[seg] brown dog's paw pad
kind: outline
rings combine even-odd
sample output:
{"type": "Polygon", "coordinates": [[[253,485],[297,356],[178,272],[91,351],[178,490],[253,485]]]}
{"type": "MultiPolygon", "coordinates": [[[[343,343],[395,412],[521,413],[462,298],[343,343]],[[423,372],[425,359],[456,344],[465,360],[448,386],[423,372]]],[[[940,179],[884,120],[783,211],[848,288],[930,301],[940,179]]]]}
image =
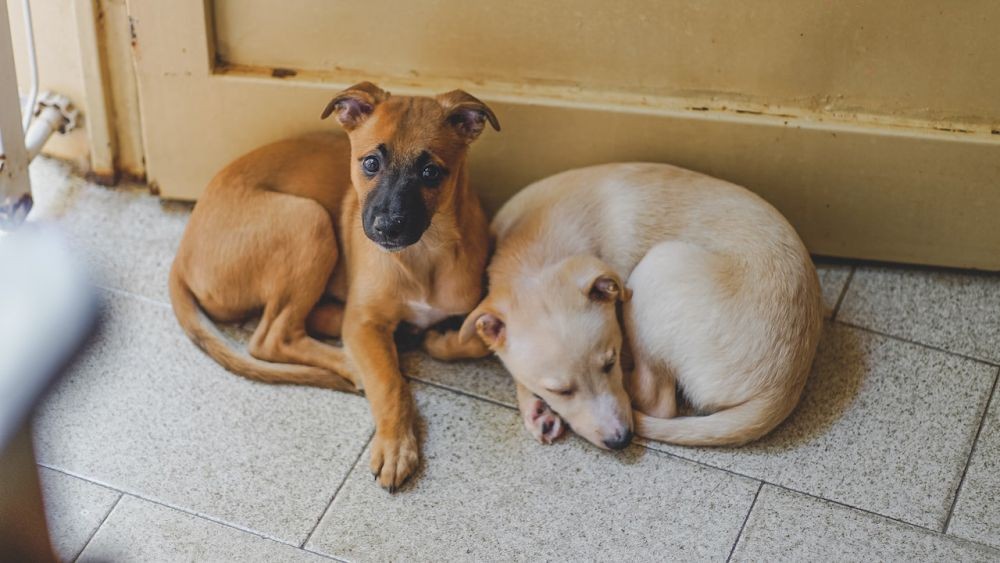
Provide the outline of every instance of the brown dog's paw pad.
{"type": "Polygon", "coordinates": [[[370,467],[376,481],[384,488],[393,493],[415,472],[419,465],[419,451],[415,437],[411,436],[406,436],[402,438],[380,438],[377,434],[373,441],[370,467]]]}
{"type": "Polygon", "coordinates": [[[546,444],[550,444],[556,440],[564,434],[566,426],[561,417],[557,414],[541,399],[536,399],[527,413],[525,413],[524,420],[527,430],[541,443],[546,444]]]}

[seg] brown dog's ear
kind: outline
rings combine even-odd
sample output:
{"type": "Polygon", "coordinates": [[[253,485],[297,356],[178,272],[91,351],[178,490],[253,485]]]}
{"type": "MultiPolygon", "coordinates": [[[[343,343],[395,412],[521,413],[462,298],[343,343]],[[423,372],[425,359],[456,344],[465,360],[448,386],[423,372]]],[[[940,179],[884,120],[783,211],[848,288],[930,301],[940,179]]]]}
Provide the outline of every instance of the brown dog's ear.
{"type": "Polygon", "coordinates": [[[362,82],[352,86],[337,94],[328,104],[321,115],[321,119],[327,119],[333,112],[337,112],[336,118],[347,131],[351,131],[363,122],[372,112],[376,105],[388,98],[390,94],[386,92],[371,82],[362,82]]]}
{"type": "Polygon", "coordinates": [[[484,302],[467,316],[459,332],[459,342],[464,345],[472,336],[474,332],[490,349],[495,350],[504,344],[506,336],[506,326],[499,314],[484,302]]]}
{"type": "Polygon", "coordinates": [[[461,90],[454,90],[450,92],[438,95],[436,99],[445,111],[446,119],[452,124],[467,143],[471,143],[481,134],[487,121],[496,131],[500,131],[500,124],[494,113],[487,105],[471,95],[461,90]]]}

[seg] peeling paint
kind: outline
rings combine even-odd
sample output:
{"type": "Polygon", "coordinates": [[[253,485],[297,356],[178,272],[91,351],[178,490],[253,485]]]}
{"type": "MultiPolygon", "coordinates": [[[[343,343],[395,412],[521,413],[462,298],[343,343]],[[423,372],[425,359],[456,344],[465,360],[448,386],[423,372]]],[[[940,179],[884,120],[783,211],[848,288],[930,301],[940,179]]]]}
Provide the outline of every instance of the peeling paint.
{"type": "Polygon", "coordinates": [[[966,129],[957,128],[939,127],[934,127],[935,130],[947,132],[962,133],[973,133],[973,131],[966,129]]]}
{"type": "Polygon", "coordinates": [[[129,15],[128,19],[131,44],[133,48],[137,46],[137,35],[135,23],[135,19],[129,15]]]}
{"type": "Polygon", "coordinates": [[[975,137],[993,143],[998,141],[995,125],[991,136],[991,126],[976,126],[974,122],[955,119],[916,119],[851,110],[811,110],[814,105],[829,105],[835,98],[799,100],[803,106],[761,104],[749,99],[732,99],[736,94],[721,92],[686,91],[683,96],[657,96],[637,95],[619,91],[587,91],[575,85],[542,83],[532,78],[517,83],[485,80],[475,77],[451,77],[439,76],[416,79],[411,76],[386,76],[370,75],[362,70],[342,68],[338,65],[324,71],[296,68],[262,66],[233,63],[216,53],[216,64],[212,73],[247,79],[283,80],[312,85],[348,84],[359,75],[364,75],[379,83],[385,83],[401,93],[425,93],[429,90],[473,86],[482,97],[495,100],[558,106],[569,105],[626,112],[703,116],[709,119],[751,119],[786,127],[804,128],[825,127],[857,127],[890,131],[894,133],[938,136],[943,135],[959,135],[964,138],[975,137]]]}
{"type": "Polygon", "coordinates": [[[298,74],[296,70],[291,69],[287,68],[276,67],[271,70],[271,76],[275,78],[280,78],[293,77],[298,74]]]}

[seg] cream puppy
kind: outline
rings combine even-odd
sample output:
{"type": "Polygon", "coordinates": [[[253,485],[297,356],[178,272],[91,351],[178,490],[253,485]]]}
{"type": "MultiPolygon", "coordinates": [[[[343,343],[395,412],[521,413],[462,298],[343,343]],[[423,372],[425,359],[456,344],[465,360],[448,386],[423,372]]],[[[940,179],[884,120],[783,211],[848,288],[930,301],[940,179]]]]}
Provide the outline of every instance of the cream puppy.
{"type": "Polygon", "coordinates": [[[501,209],[491,225],[498,247],[489,269],[489,294],[463,324],[461,338],[479,337],[498,355],[517,382],[519,405],[527,427],[543,443],[557,438],[567,425],[600,448],[621,449],[629,443],[633,429],[639,436],[682,445],[737,445],[759,438],[777,426],[796,407],[813,359],[822,325],[818,278],[809,255],[793,228],[770,204],[742,187],[666,164],[607,164],[568,171],[542,180],[522,190],[501,209]],[[677,417],[678,388],[698,415],[677,417]],[[622,355],[632,358],[623,372],[622,355]]]}

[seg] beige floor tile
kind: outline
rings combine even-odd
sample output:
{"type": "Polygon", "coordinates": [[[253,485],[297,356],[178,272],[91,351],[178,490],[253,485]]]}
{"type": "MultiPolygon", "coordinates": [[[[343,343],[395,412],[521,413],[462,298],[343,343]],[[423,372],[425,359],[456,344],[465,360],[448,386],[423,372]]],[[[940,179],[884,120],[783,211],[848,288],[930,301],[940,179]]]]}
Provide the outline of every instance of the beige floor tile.
{"type": "Polygon", "coordinates": [[[259,384],[226,372],[192,344],[180,330],[169,307],[110,294],[106,307],[106,319],[96,341],[41,407],[35,421],[35,446],[41,463],[132,493],[294,543],[304,540],[368,440],[372,429],[368,406],[362,397],[313,388],[259,384]]]}
{"type": "Polygon", "coordinates": [[[733,561],[901,561],[998,561],[1000,552],[989,548],[796,493],[765,485],[756,502],[733,555],[733,561]]]}
{"type": "Polygon", "coordinates": [[[40,475],[50,535],[54,549],[62,560],[71,561],[78,556],[120,497],[118,492],[72,476],[45,468],[40,468],[40,475]]]}
{"type": "Polygon", "coordinates": [[[992,386],[995,367],[863,331],[834,324],[827,327],[802,401],[789,420],[761,441],[741,448],[683,448],[651,442],[650,446],[777,484],[934,529],[943,527],[992,386]]]}
{"type": "Polygon", "coordinates": [[[512,410],[417,383],[418,404],[426,420],[425,467],[404,489],[393,496],[374,486],[366,464],[358,464],[307,545],[309,549],[354,561],[412,560],[467,561],[552,560],[723,560],[727,556],[759,485],[751,480],[685,462],[634,446],[618,454],[602,451],[575,438],[553,446],[541,446],[525,436],[519,416],[512,410]]]}
{"type": "Polygon", "coordinates": [[[294,547],[238,530],[163,506],[126,495],[112,513],[79,558],[80,562],[187,562],[191,561],[206,562],[271,562],[276,561],[299,562],[323,562],[331,560],[294,547]]]}
{"type": "Polygon", "coordinates": [[[989,544],[1000,548],[1000,393],[994,392],[994,396],[972,457],[950,521],[948,533],[989,544]]]}
{"type": "Polygon", "coordinates": [[[911,268],[892,268],[862,267],[857,270],[841,306],[838,320],[947,350],[996,363],[1000,362],[1000,274],[950,272],[911,268]]]}

